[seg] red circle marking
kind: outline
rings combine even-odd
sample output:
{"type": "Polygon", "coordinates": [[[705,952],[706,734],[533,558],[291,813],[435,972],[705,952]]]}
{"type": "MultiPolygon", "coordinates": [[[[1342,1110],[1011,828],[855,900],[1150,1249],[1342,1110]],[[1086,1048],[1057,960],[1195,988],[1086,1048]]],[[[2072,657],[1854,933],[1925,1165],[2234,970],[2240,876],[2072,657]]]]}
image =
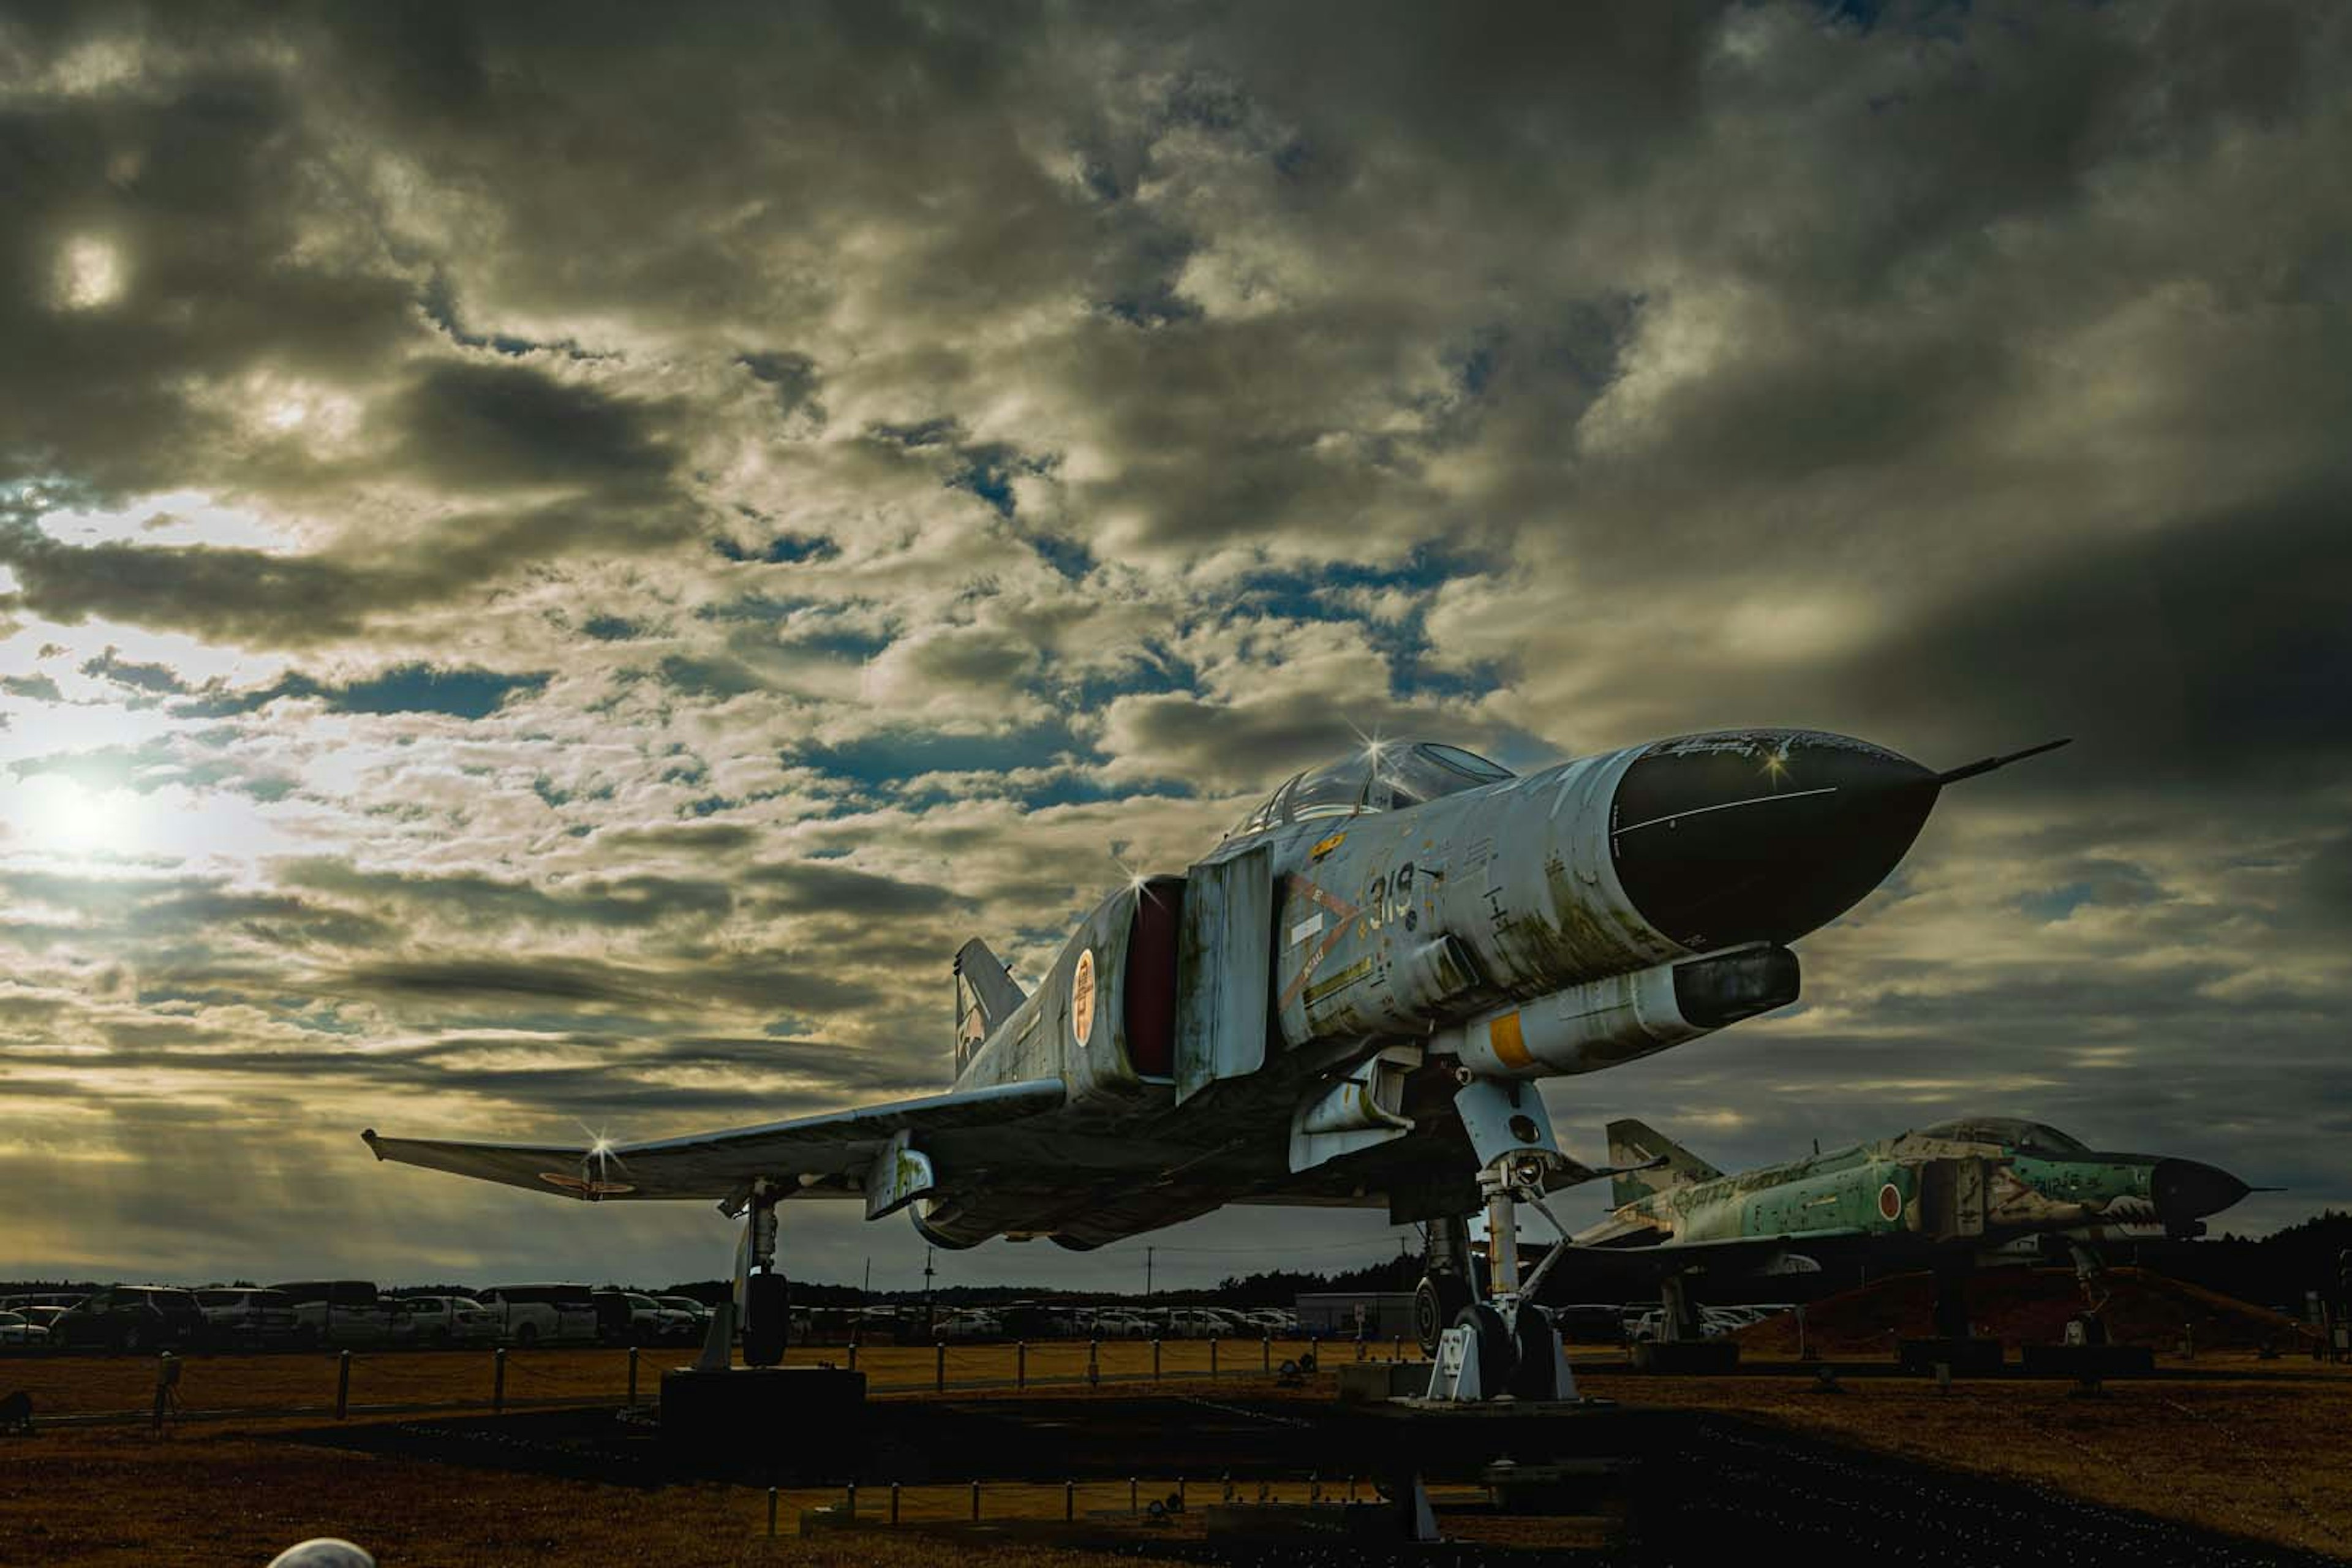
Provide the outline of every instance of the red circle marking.
{"type": "Polygon", "coordinates": [[[1895,1184],[1890,1183],[1883,1185],[1879,1192],[1877,1200],[1879,1211],[1884,1218],[1890,1221],[1897,1219],[1902,1213],[1903,1202],[1902,1194],[1895,1184]]]}

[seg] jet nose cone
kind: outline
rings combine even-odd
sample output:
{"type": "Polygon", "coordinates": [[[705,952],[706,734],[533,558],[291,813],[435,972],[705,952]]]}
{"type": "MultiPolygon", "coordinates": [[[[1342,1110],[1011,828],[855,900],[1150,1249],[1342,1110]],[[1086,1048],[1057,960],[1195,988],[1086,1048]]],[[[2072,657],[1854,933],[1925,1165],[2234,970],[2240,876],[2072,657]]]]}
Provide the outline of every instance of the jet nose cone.
{"type": "Polygon", "coordinates": [[[1657,742],[1634,762],[1618,785],[1612,807],[1612,850],[1621,882],[1636,909],[1659,931],[1690,948],[1711,948],[1751,941],[1789,942],[1838,917],[1885,879],[1915,839],[1937,797],[1937,775],[1899,754],[1858,740],[1815,731],[1763,730],[1715,732],[1657,742]]]}
{"type": "Polygon", "coordinates": [[[2150,1179],[2150,1197],[2168,1227],[2177,1226],[2221,1212],[2237,1203],[2252,1190],[2249,1185],[2224,1170],[2195,1161],[2168,1158],[2158,1161],[2150,1179]]]}

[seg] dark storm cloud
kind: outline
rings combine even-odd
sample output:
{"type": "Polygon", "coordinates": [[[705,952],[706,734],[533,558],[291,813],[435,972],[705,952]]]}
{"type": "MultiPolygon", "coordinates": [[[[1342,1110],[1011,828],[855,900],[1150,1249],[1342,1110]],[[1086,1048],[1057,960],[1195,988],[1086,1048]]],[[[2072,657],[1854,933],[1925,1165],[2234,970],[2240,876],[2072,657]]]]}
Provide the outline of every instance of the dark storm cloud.
{"type": "Polygon", "coordinates": [[[824,861],[801,861],[752,867],[738,874],[740,880],[759,889],[761,897],[777,909],[806,912],[830,911],[857,917],[911,915],[967,911],[974,906],[971,899],[940,888],[919,885],[824,861]]]}
{"type": "Polygon", "coordinates": [[[646,875],[590,879],[551,889],[530,883],[476,874],[448,875],[362,871],[342,861],[310,859],[282,864],[277,873],[288,884],[367,903],[407,908],[455,924],[500,928],[541,927],[641,928],[674,921],[701,922],[723,918],[732,907],[735,894],[729,883],[646,875]]]}
{"type": "Polygon", "coordinates": [[[390,416],[401,433],[403,460],[407,470],[460,490],[553,486],[567,488],[656,480],[667,474],[672,460],[662,449],[650,411],[588,386],[558,381],[538,368],[447,361],[429,367],[398,399],[390,416]]]}
{"type": "Polygon", "coordinates": [[[2062,732],[2080,736],[2076,751],[2041,775],[2046,788],[2078,787],[2086,781],[2138,792],[2180,786],[2278,794],[2339,782],[2352,764],[2352,726],[2344,722],[2352,672],[2352,537],[2346,526],[2352,476],[2332,475],[2325,481],[2135,537],[2068,552],[2031,571],[1990,575],[1927,624],[1901,630],[1845,677],[1869,709],[1892,717],[1923,705],[1936,712],[1939,728],[2024,743],[2062,732]]]}

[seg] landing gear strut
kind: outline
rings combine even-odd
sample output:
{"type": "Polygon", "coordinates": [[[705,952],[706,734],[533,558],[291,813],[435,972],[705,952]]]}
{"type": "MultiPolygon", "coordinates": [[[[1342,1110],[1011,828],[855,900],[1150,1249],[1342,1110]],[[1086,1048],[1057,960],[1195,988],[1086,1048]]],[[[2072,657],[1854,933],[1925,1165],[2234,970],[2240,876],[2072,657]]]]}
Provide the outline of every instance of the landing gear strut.
{"type": "MultiPolygon", "coordinates": [[[[1530,1400],[1573,1399],[1577,1393],[1555,1328],[1533,1300],[1544,1277],[1567,1251],[1569,1234],[1542,1201],[1548,1174],[1565,1163],[1539,1097],[1528,1086],[1465,1074],[1454,1100],[1481,1167],[1478,1184],[1486,1204],[1489,1239],[1486,1296],[1458,1306],[1436,1346],[1428,1397],[1456,1401],[1485,1400],[1507,1394],[1530,1400]],[[1530,1202],[1559,1230],[1559,1241],[1523,1282],[1517,1267],[1516,1206],[1530,1202]]],[[[1442,1271],[1440,1234],[1456,1220],[1433,1228],[1431,1270],[1416,1295],[1417,1328],[1441,1317],[1444,1279],[1466,1282],[1466,1272],[1442,1271]]]]}
{"type": "Polygon", "coordinates": [[[782,1363],[790,1337],[790,1284],[774,1261],[778,1226],[773,1207],[781,1194],[764,1181],[755,1183],[740,1203],[721,1204],[721,1212],[744,1215],[744,1229],[737,1247],[733,1297],[715,1310],[698,1365],[707,1370],[722,1370],[729,1365],[739,1322],[746,1365],[769,1368],[782,1363]]]}

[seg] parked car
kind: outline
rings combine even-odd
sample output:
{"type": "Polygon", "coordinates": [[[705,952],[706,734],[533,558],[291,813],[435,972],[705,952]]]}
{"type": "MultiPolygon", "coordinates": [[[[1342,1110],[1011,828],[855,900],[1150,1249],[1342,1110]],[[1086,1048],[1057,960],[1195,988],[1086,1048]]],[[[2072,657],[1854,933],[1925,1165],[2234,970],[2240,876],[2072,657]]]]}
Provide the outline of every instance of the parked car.
{"type": "Polygon", "coordinates": [[[1213,1311],[1199,1308],[1172,1308],[1166,1310],[1163,1321],[1158,1325],[1159,1336],[1165,1339],[1206,1339],[1213,1336],[1224,1337],[1229,1331],[1229,1325],[1213,1311]]]}
{"type": "Polygon", "coordinates": [[[89,1348],[132,1352],[200,1344],[204,1335],[204,1317],[194,1296],[187,1290],[158,1286],[112,1286],[96,1290],[55,1321],[51,1342],[64,1348],[89,1348]]]}
{"type": "Polygon", "coordinates": [[[88,1292],[79,1290],[21,1293],[0,1298],[0,1310],[29,1311],[33,1308],[69,1308],[86,1298],[88,1292]]]}
{"type": "Polygon", "coordinates": [[[330,1279],[282,1282],[271,1288],[291,1300],[295,1315],[293,1339],[298,1345],[342,1347],[387,1344],[392,1341],[394,1313],[372,1280],[330,1279]]]}
{"type": "MultiPolygon", "coordinates": [[[[714,1311],[711,1307],[692,1298],[675,1294],[656,1296],[656,1302],[667,1310],[686,1314],[689,1321],[686,1337],[698,1341],[707,1334],[714,1311]]],[[[807,1321],[806,1335],[813,1336],[818,1326],[813,1314],[807,1321]]],[[[795,1311],[795,1331],[801,1331],[802,1320],[795,1311]]]]}
{"type": "Polygon", "coordinates": [[[1096,1313],[1091,1321],[1089,1333],[1092,1338],[1105,1340],[1143,1340],[1152,1337],[1154,1326],[1142,1317],[1122,1311],[1102,1310],[1096,1313]]]}
{"type": "Polygon", "coordinates": [[[0,1310],[0,1346],[13,1346],[30,1349],[46,1347],[48,1338],[47,1329],[18,1311],[0,1310]]]}
{"type": "MultiPolygon", "coordinates": [[[[662,1297],[642,1297],[659,1316],[658,1339],[670,1343],[699,1342],[704,1331],[703,1314],[688,1309],[672,1305],[662,1297]]],[[[795,1341],[809,1338],[808,1317],[796,1314],[792,1333],[795,1341]]]]}
{"type": "Polygon", "coordinates": [[[606,1287],[590,1292],[597,1315],[596,1337],[602,1343],[651,1345],[676,1338],[679,1321],[677,1315],[667,1313],[651,1296],[606,1287]]]}
{"type": "Polygon", "coordinates": [[[238,1345],[255,1347],[283,1344],[293,1338],[299,1319],[293,1299],[282,1290],[242,1288],[212,1288],[194,1292],[205,1321],[207,1342],[216,1347],[238,1345]]]}
{"type": "Polygon", "coordinates": [[[1005,1338],[1003,1324],[993,1313],[980,1310],[967,1310],[950,1313],[942,1317],[934,1328],[935,1338],[941,1342],[955,1343],[992,1342],[1005,1338]]]}
{"type": "Polygon", "coordinates": [[[70,1309],[58,1305],[32,1305],[20,1310],[28,1321],[47,1330],[54,1330],[55,1321],[70,1309]]]}
{"type": "MultiPolygon", "coordinates": [[[[1663,1309],[1650,1309],[1636,1317],[1628,1331],[1627,1338],[1629,1343],[1654,1342],[1661,1339],[1664,1333],[1664,1315],[1663,1309]]],[[[1707,1315],[1703,1311],[1700,1325],[1701,1337],[1707,1339],[1722,1338],[1730,1332],[1730,1326],[1719,1318],[1707,1315]]]]}
{"type": "Polygon", "coordinates": [[[1260,1336],[1290,1337],[1297,1333],[1297,1320],[1295,1314],[1271,1308],[1252,1310],[1244,1313],[1244,1319],[1260,1336]]]}
{"type": "Polygon", "coordinates": [[[492,1287],[476,1293],[478,1302],[499,1318],[501,1337],[520,1346],[561,1342],[593,1343],[599,1338],[599,1311],[590,1288],[581,1284],[546,1283],[492,1287]]]}
{"type": "Polygon", "coordinates": [[[398,1298],[399,1314],[394,1321],[394,1338],[419,1346],[436,1348],[494,1344],[499,1334],[500,1323],[498,1315],[469,1296],[436,1296],[398,1298]]]}

